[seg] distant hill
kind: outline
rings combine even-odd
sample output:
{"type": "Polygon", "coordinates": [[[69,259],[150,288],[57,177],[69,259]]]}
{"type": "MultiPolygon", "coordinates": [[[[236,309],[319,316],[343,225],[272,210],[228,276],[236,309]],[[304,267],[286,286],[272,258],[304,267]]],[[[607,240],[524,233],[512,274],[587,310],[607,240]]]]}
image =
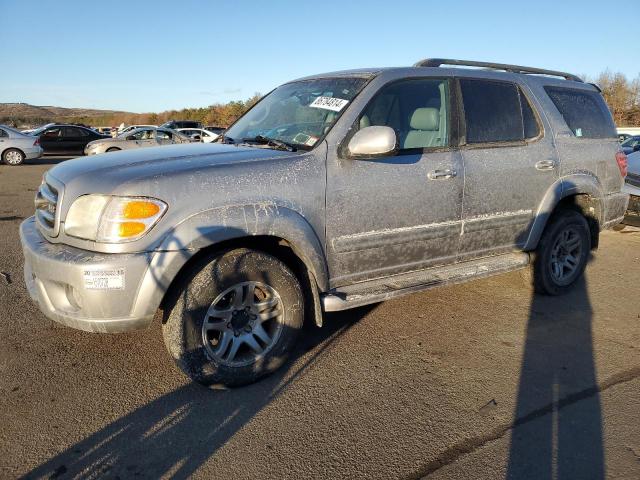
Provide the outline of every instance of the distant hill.
{"type": "Polygon", "coordinates": [[[51,106],[37,106],[24,103],[0,103],[0,122],[7,123],[14,123],[19,125],[28,124],[38,124],[50,122],[65,122],[76,121],[79,119],[101,119],[106,117],[110,117],[128,115],[134,115],[129,112],[110,110],[106,110],[79,108],[67,108],[51,106]]]}

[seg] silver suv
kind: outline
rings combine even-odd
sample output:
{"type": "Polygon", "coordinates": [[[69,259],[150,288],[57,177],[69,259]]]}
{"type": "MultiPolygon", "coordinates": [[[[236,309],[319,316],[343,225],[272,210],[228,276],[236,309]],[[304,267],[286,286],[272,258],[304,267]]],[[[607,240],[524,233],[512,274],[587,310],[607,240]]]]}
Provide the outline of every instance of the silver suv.
{"type": "Polygon", "coordinates": [[[552,295],[565,293],[583,272],[590,251],[598,246],[599,232],[622,221],[629,198],[622,190],[627,158],[620,152],[612,119],[598,88],[566,73],[508,65],[431,58],[412,67],[345,71],[312,76],[287,83],[273,90],[225,132],[218,143],[167,146],[101,155],[61,163],[46,174],[35,199],[36,213],[21,225],[26,285],[46,316],[70,327],[96,332],[120,332],[148,326],[160,308],[166,346],[180,368],[196,382],[237,385],[251,382],[283,365],[305,320],[321,325],[323,312],[347,309],[438,286],[528,267],[532,269],[535,291],[552,295]]]}

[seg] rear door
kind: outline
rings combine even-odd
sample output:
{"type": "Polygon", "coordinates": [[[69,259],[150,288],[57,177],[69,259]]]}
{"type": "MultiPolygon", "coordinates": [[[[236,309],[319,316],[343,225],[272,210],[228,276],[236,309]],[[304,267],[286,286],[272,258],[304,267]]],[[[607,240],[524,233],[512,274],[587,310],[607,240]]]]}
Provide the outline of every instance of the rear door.
{"type": "Polygon", "coordinates": [[[83,141],[84,136],[82,130],[77,127],[63,127],[62,132],[61,151],[68,154],[82,154],[84,149],[85,145],[83,141]]]}
{"type": "Polygon", "coordinates": [[[460,245],[460,259],[463,260],[516,250],[524,246],[538,207],[545,193],[558,177],[558,161],[549,126],[536,111],[535,99],[531,93],[515,83],[483,79],[461,78],[459,84],[464,114],[462,148],[465,170],[464,203],[462,216],[463,228],[460,245]]]}

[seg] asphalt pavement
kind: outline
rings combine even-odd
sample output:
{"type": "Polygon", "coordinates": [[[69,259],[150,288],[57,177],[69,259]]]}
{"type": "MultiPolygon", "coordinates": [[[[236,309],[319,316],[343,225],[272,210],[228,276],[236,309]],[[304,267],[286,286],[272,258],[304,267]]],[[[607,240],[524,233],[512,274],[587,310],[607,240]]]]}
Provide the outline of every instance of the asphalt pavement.
{"type": "Polygon", "coordinates": [[[640,478],[640,229],[604,232],[583,281],[568,295],[554,298],[535,296],[519,272],[425,292],[365,308],[326,316],[325,328],[308,327],[291,362],[274,375],[250,386],[230,390],[205,388],[191,383],[173,366],[162,341],[159,317],[148,330],[116,335],[92,334],[69,329],[47,320],[31,302],[24,286],[18,223],[32,214],[34,194],[43,173],[62,158],[46,158],[18,167],[0,166],[0,449],[0,478],[274,478],[484,478],[540,479],[549,478],[640,478]]]}

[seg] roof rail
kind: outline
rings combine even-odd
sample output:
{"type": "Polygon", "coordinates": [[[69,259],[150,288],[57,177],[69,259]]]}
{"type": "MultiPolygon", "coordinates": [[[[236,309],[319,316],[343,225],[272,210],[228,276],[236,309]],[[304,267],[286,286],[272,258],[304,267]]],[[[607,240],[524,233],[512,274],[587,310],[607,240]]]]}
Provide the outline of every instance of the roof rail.
{"type": "Polygon", "coordinates": [[[413,65],[415,67],[439,67],[442,65],[463,66],[482,67],[490,69],[501,70],[513,73],[526,74],[536,74],[560,77],[570,80],[580,82],[584,81],[576,75],[564,72],[507,64],[476,61],[459,60],[455,59],[434,58],[421,60],[413,65]]]}

